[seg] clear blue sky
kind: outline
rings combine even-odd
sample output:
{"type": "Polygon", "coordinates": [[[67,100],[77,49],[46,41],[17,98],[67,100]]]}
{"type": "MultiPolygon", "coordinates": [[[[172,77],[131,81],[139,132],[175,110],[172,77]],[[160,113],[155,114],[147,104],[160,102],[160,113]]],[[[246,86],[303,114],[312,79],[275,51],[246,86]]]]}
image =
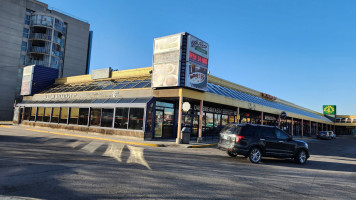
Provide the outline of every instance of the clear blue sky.
{"type": "Polygon", "coordinates": [[[337,114],[356,114],[356,1],[350,0],[300,0],[296,1],[274,0],[217,0],[175,0],[149,1],[127,0],[123,1],[115,0],[41,0],[51,6],[89,21],[91,28],[94,32],[91,65],[91,69],[97,69],[110,67],[121,70],[142,67],[152,66],[152,60],[153,38],[181,32],[189,32],[210,44],[209,69],[213,75],[259,91],[268,93],[277,97],[322,113],[322,105],[328,104],[337,105],[337,114]]]}

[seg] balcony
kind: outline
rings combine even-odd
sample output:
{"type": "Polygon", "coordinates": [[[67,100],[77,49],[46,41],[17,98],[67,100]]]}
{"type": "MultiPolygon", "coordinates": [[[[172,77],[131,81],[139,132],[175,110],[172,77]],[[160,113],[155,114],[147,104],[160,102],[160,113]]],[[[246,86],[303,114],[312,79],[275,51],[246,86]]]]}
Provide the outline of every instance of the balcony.
{"type": "Polygon", "coordinates": [[[25,63],[25,65],[40,65],[48,67],[49,63],[48,61],[38,60],[27,60],[25,63]]]}
{"type": "Polygon", "coordinates": [[[32,39],[34,39],[47,40],[51,41],[51,37],[52,39],[51,35],[44,34],[40,33],[31,33],[29,38],[32,39]]]}
{"type": "Polygon", "coordinates": [[[50,48],[46,47],[41,47],[33,46],[31,47],[30,48],[30,52],[38,53],[43,54],[50,54],[50,48]]]}

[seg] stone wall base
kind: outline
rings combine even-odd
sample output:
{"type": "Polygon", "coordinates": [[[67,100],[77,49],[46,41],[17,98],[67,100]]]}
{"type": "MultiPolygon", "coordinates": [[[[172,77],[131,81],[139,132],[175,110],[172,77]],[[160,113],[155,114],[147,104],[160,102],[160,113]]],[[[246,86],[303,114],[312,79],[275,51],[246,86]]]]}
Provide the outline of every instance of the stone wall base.
{"type": "Polygon", "coordinates": [[[43,127],[47,128],[60,129],[68,131],[76,131],[88,133],[97,133],[105,135],[114,135],[130,137],[134,137],[135,139],[146,140],[152,140],[152,133],[146,133],[142,131],[138,130],[133,130],[113,129],[109,128],[95,127],[79,126],[62,124],[46,123],[42,123],[26,121],[22,121],[21,125],[23,125],[33,127],[43,127]]]}

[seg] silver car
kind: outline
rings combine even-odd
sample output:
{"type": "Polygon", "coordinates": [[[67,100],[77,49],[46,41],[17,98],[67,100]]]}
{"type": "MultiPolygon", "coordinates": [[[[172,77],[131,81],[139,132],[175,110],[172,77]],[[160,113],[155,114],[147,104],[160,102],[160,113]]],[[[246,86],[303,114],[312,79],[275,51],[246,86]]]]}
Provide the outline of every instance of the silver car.
{"type": "Polygon", "coordinates": [[[332,131],[328,131],[329,133],[330,138],[332,139],[336,139],[336,134],[332,131]]]}

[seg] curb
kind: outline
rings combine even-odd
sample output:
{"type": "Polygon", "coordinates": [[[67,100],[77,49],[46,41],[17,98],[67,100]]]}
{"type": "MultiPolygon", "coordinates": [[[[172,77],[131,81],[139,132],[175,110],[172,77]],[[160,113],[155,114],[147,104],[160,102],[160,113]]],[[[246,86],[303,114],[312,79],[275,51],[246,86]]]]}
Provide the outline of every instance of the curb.
{"type": "Polygon", "coordinates": [[[216,143],[212,143],[212,144],[198,145],[192,145],[186,147],[188,148],[202,148],[215,146],[218,144],[216,143]]]}
{"type": "Polygon", "coordinates": [[[111,139],[100,138],[98,137],[87,136],[77,135],[65,133],[56,132],[40,130],[30,129],[25,129],[25,130],[29,131],[45,133],[60,135],[67,136],[83,138],[99,140],[113,142],[127,144],[142,146],[159,147],[165,147],[165,145],[163,144],[155,144],[147,143],[137,142],[123,141],[111,139]]]}

